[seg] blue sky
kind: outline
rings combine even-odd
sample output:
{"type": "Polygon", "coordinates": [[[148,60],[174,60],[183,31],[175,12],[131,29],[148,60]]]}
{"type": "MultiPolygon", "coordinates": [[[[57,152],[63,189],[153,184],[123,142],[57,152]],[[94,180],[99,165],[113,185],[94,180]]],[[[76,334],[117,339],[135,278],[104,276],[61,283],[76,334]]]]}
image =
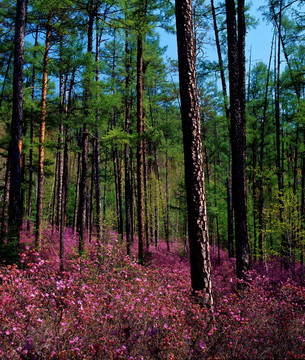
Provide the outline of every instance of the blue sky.
{"type": "MultiPolygon", "coordinates": [[[[272,29],[271,25],[266,23],[262,16],[261,12],[258,10],[260,6],[267,4],[267,0],[253,0],[253,3],[251,7],[251,13],[259,22],[255,29],[249,29],[247,33],[246,42],[246,58],[249,59],[250,55],[250,48],[252,55],[252,64],[259,61],[263,61],[268,64],[269,59],[271,43],[272,39],[272,29]]],[[[177,53],[176,36],[165,34],[162,30],[161,40],[160,42],[162,46],[167,45],[168,49],[167,52],[167,56],[176,59],[177,57],[177,53]]],[[[214,47],[212,51],[207,49],[207,57],[212,58],[216,60],[216,50],[214,47]]],[[[214,36],[212,32],[210,36],[211,36],[214,41],[214,36]]]]}

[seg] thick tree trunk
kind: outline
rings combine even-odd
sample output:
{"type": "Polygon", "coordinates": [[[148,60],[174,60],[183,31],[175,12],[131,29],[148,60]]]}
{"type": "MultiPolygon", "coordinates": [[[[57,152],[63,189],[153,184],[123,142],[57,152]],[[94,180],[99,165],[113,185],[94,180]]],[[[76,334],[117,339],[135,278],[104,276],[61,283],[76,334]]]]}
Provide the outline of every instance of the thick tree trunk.
{"type": "Polygon", "coordinates": [[[185,182],[187,198],[188,220],[188,225],[190,248],[191,275],[192,287],[194,291],[201,290],[205,290],[205,303],[213,308],[212,286],[210,270],[210,259],[206,204],[203,162],[203,154],[201,136],[201,129],[198,96],[193,37],[192,12],[191,0],[176,0],[176,16],[179,71],[179,77],[181,101],[181,109],[183,133],[185,168],[185,182]]]}
{"type": "Polygon", "coordinates": [[[48,71],[49,49],[50,45],[51,25],[52,16],[51,11],[48,16],[47,31],[46,36],[45,49],[43,69],[42,97],[41,108],[40,136],[39,137],[40,144],[39,145],[39,158],[38,181],[37,206],[36,222],[35,239],[35,246],[38,250],[41,246],[42,216],[43,200],[44,176],[44,148],[45,138],[46,116],[46,101],[47,91],[48,71]]]}
{"type": "Polygon", "coordinates": [[[248,229],[247,210],[246,158],[245,98],[245,33],[244,0],[238,0],[238,39],[236,31],[236,17],[235,4],[234,0],[226,0],[227,27],[228,35],[229,83],[230,81],[230,101],[231,121],[230,136],[232,151],[232,193],[235,218],[236,259],[236,269],[238,278],[244,278],[244,272],[248,270],[250,266],[250,255],[248,229]]]}
{"type": "Polygon", "coordinates": [[[8,220],[7,261],[13,262],[18,260],[18,251],[20,235],[20,229],[22,222],[21,184],[21,161],[22,139],[23,115],[23,76],[24,54],[24,41],[26,22],[26,0],[17,0],[16,14],[15,37],[14,65],[13,82],[13,100],[11,130],[11,139],[9,149],[9,155],[7,165],[9,168],[10,178],[8,220]]]}

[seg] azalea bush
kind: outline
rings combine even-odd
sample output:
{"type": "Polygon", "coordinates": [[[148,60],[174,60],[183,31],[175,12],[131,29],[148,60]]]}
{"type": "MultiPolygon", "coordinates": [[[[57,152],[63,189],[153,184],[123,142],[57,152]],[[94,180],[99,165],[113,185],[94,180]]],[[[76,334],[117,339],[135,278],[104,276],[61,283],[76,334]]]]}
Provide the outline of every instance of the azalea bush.
{"type": "MultiPolygon", "coordinates": [[[[21,257],[21,266],[2,266],[0,270],[0,359],[235,359],[305,359],[305,342],[304,319],[305,295],[303,284],[304,275],[301,268],[294,274],[281,271],[279,261],[270,262],[269,269],[258,263],[248,275],[249,282],[242,291],[237,292],[234,263],[222,249],[220,264],[212,253],[214,300],[214,310],[203,308],[193,296],[190,287],[189,264],[187,257],[179,251],[179,244],[173,244],[171,253],[167,252],[165,243],[160,242],[158,249],[152,247],[147,255],[147,263],[144,267],[138,264],[134,258],[126,256],[125,246],[117,242],[115,233],[109,232],[107,236],[108,242],[102,245],[101,256],[97,256],[96,244],[87,244],[86,255],[81,258],[76,257],[77,240],[68,229],[65,235],[65,272],[59,272],[58,251],[58,234],[47,229],[45,233],[45,243],[39,255],[31,246],[31,237],[23,238],[25,250],[21,257]]],[[[198,293],[196,299],[203,295],[198,293]]]]}

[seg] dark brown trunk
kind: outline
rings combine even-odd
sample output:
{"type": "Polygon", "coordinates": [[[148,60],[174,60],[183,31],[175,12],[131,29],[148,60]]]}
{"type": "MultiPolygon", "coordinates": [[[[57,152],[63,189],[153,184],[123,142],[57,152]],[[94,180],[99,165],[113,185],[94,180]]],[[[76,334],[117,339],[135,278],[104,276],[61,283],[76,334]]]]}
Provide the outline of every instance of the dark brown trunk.
{"type": "Polygon", "coordinates": [[[15,39],[13,85],[13,105],[11,127],[11,139],[9,149],[9,155],[7,165],[9,167],[10,177],[9,197],[8,222],[7,260],[13,262],[18,260],[18,252],[20,236],[20,230],[22,222],[21,184],[21,160],[22,140],[23,118],[23,76],[24,54],[24,41],[26,22],[26,0],[17,0],[15,31],[15,39]]]}
{"type": "Polygon", "coordinates": [[[228,43],[229,77],[230,89],[230,101],[231,121],[230,136],[232,151],[232,193],[235,218],[236,261],[236,270],[238,278],[244,278],[244,272],[248,270],[250,266],[250,256],[247,215],[246,153],[245,103],[245,33],[244,0],[238,0],[238,35],[237,37],[235,4],[234,0],[227,0],[226,4],[228,43]]]}
{"type": "Polygon", "coordinates": [[[203,160],[203,154],[201,136],[201,128],[199,108],[193,35],[192,14],[191,0],[176,0],[176,15],[179,73],[179,77],[181,101],[181,110],[183,134],[185,169],[185,182],[187,198],[188,220],[188,226],[190,249],[191,275],[192,287],[194,291],[201,290],[205,290],[205,303],[213,308],[212,286],[210,270],[210,260],[206,205],[203,160]]]}

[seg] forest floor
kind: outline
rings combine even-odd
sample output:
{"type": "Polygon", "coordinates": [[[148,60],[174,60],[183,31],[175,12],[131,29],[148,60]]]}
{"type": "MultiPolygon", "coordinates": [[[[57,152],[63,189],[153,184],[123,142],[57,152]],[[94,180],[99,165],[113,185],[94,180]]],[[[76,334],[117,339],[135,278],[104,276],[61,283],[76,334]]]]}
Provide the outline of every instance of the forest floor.
{"type": "Polygon", "coordinates": [[[87,244],[86,256],[77,258],[77,239],[68,228],[65,234],[65,272],[59,272],[59,260],[58,233],[46,228],[44,232],[43,246],[39,255],[32,249],[33,235],[22,233],[22,240],[25,250],[21,257],[21,266],[0,266],[0,359],[182,359],[305,359],[305,270],[295,264],[289,271],[282,270],[279,259],[269,259],[264,263],[255,263],[249,275],[249,283],[242,291],[236,292],[235,259],[229,259],[225,251],[220,250],[220,262],[216,247],[211,249],[214,313],[203,307],[194,299],[190,288],[189,261],[182,242],[171,243],[171,252],[167,252],[165,243],[161,240],[157,248],[152,246],[147,254],[146,266],[139,265],[134,258],[126,256],[125,244],[118,242],[115,232],[108,231],[107,240],[102,247],[102,259],[96,256],[96,244],[87,244]]]}

